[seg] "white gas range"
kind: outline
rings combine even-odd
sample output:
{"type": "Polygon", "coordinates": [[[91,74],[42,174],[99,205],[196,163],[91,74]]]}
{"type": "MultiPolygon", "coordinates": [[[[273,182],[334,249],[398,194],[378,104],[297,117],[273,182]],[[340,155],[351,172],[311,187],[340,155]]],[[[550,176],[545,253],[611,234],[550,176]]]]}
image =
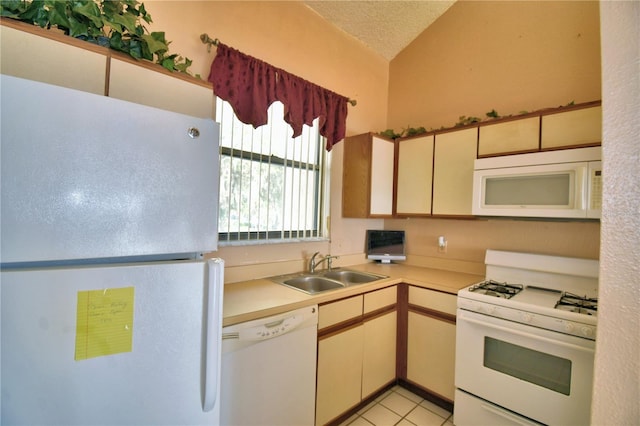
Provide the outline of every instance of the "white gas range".
{"type": "Polygon", "coordinates": [[[584,424],[589,423],[597,317],[597,301],[599,262],[595,260],[571,258],[524,253],[486,250],[486,281],[460,290],[458,296],[456,362],[456,388],[454,422],[459,426],[478,424],[584,424]]]}

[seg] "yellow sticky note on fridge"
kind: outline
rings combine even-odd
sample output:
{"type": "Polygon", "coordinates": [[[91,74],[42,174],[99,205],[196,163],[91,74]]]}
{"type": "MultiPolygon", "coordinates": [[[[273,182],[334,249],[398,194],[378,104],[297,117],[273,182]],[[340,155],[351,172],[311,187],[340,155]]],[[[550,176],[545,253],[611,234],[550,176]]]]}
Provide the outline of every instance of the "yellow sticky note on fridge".
{"type": "Polygon", "coordinates": [[[75,357],[76,361],[102,356],[126,352],[131,352],[132,348],[134,297],[134,287],[126,287],[122,288],[109,288],[101,290],[79,291],[77,297],[77,311],[75,357]]]}

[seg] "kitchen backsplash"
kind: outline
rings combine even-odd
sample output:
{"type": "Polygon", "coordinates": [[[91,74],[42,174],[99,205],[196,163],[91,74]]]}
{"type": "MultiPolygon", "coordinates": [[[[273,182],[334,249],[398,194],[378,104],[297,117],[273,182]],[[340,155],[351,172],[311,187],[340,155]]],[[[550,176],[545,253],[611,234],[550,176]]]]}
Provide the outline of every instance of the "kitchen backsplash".
{"type": "Polygon", "coordinates": [[[499,219],[455,220],[451,219],[389,219],[384,222],[385,229],[404,229],[407,235],[406,250],[409,255],[483,263],[486,249],[514,251],[593,259],[599,259],[600,241],[600,223],[595,221],[546,221],[499,219]],[[438,236],[444,236],[447,241],[446,252],[438,251],[438,236]]]}

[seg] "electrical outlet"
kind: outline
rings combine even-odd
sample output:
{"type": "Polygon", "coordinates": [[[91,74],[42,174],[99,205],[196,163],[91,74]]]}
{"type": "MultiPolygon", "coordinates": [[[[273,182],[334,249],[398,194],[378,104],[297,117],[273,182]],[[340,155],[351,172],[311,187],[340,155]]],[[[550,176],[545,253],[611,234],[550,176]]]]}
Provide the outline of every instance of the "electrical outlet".
{"type": "Polygon", "coordinates": [[[447,252],[447,241],[445,237],[443,236],[439,236],[437,241],[438,247],[438,252],[445,253],[447,252]]]}

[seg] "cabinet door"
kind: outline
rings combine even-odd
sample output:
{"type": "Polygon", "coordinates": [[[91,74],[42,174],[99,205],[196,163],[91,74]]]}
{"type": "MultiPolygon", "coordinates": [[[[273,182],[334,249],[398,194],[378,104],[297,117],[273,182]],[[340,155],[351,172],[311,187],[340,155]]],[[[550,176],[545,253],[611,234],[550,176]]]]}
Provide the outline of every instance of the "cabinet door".
{"type": "Polygon", "coordinates": [[[106,67],[107,55],[88,50],[4,25],[0,25],[1,52],[0,69],[2,74],[37,81],[96,94],[103,95],[105,90],[106,67]]]}
{"type": "Polygon", "coordinates": [[[433,215],[472,215],[473,181],[473,170],[477,147],[477,127],[458,131],[439,134],[435,136],[435,154],[433,200],[433,215]]]}
{"type": "Polygon", "coordinates": [[[369,202],[369,190],[371,169],[370,165],[371,157],[371,151],[370,134],[362,134],[354,136],[347,137],[343,143],[343,165],[342,188],[342,213],[343,217],[357,218],[364,218],[368,217],[369,202]]]}
{"type": "Polygon", "coordinates": [[[393,189],[394,167],[394,143],[378,137],[374,136],[372,138],[371,182],[370,191],[370,215],[391,215],[393,206],[393,189]]]}
{"type": "Polygon", "coordinates": [[[395,379],[396,375],[396,349],[397,313],[394,311],[366,322],[363,327],[364,339],[362,376],[362,397],[363,399],[395,379]]]}
{"type": "Polygon", "coordinates": [[[113,58],[111,62],[109,89],[109,96],[128,101],[201,118],[214,118],[214,97],[212,88],[184,80],[177,76],[170,75],[121,60],[113,58]]]}
{"type": "Polygon", "coordinates": [[[361,399],[362,358],[363,354],[363,325],[358,326],[320,340],[318,344],[318,361],[316,407],[316,425],[323,425],[359,403],[361,399]]]}
{"type": "Polygon", "coordinates": [[[538,115],[534,117],[519,119],[487,125],[480,126],[479,133],[478,156],[483,156],[522,152],[538,151],[539,145],[539,139],[540,119],[538,115]]]}
{"type": "Polygon", "coordinates": [[[342,211],[343,217],[364,218],[375,216],[391,216],[393,208],[394,142],[369,133],[349,137],[344,140],[342,194],[342,211]]]}
{"type": "Polygon", "coordinates": [[[594,106],[594,107],[579,109],[542,116],[541,141],[541,147],[544,149],[575,146],[580,146],[598,144],[602,142],[602,110],[601,106],[594,106]]]}
{"type": "Polygon", "coordinates": [[[456,329],[454,323],[409,311],[408,324],[407,365],[407,379],[453,402],[455,389],[454,382],[455,360],[455,337],[456,329]]]}
{"type": "Polygon", "coordinates": [[[434,136],[430,135],[416,138],[403,140],[398,142],[397,198],[396,205],[396,214],[401,215],[431,215],[434,136]]]}

